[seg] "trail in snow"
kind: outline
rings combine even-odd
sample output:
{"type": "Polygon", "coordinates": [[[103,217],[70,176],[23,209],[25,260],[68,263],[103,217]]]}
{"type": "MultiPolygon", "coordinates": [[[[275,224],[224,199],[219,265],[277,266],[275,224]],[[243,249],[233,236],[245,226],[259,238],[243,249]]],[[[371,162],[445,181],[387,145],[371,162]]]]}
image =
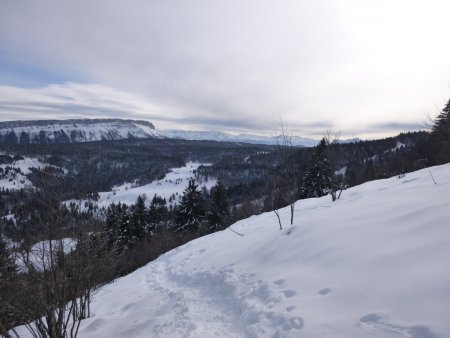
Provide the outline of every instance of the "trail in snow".
{"type": "MultiPolygon", "coordinates": [[[[108,326],[104,325],[105,319],[88,318],[89,323],[80,332],[80,337],[108,337],[112,334],[116,336],[141,337],[259,337],[267,335],[265,327],[278,327],[277,331],[270,335],[274,337],[297,337],[297,332],[303,328],[303,318],[290,314],[296,306],[276,307],[280,303],[296,296],[296,291],[283,289],[285,281],[281,279],[268,283],[258,279],[256,273],[238,273],[231,264],[224,268],[208,270],[195,269],[189,272],[185,270],[192,260],[202,260],[202,256],[208,255],[208,249],[201,249],[189,254],[183,258],[178,257],[178,250],[165,255],[149,266],[145,271],[141,271],[134,281],[134,285],[121,285],[120,290],[125,291],[129,287],[135,290],[139,286],[141,296],[151,299],[145,318],[141,316],[133,316],[133,312],[139,313],[146,310],[140,308],[136,309],[136,296],[130,299],[125,295],[119,297],[124,301],[119,309],[112,304],[112,308],[117,309],[109,315],[108,326]],[[113,320],[113,316],[136,318],[131,325],[124,328],[122,324],[113,320]]],[[[116,292],[116,290],[106,290],[106,292],[116,292]]]]}

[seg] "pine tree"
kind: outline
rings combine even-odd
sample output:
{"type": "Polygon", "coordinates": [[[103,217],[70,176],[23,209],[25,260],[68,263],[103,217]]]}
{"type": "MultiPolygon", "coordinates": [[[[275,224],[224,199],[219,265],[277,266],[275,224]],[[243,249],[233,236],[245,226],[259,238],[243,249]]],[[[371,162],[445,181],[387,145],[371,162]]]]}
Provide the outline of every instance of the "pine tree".
{"type": "Polygon", "coordinates": [[[8,306],[9,302],[19,290],[15,290],[20,286],[16,282],[17,275],[17,270],[14,259],[12,257],[2,237],[0,235],[0,299],[3,301],[0,301],[0,334],[8,338],[8,331],[14,323],[13,315],[14,316],[13,310],[8,306]]]}
{"type": "Polygon", "coordinates": [[[136,202],[132,209],[130,228],[129,236],[128,241],[133,242],[142,241],[144,238],[148,228],[147,213],[147,209],[145,205],[145,197],[140,194],[137,198],[136,202]]]}
{"type": "Polygon", "coordinates": [[[444,108],[441,112],[436,118],[433,125],[430,139],[429,154],[428,154],[432,159],[433,164],[438,164],[445,163],[450,161],[450,99],[444,108]]]}
{"type": "Polygon", "coordinates": [[[332,196],[333,202],[336,198],[336,186],[332,169],[329,161],[326,155],[326,149],[327,145],[324,137],[316,147],[312,156],[309,168],[304,178],[302,187],[301,188],[301,198],[319,197],[324,196],[330,193],[332,196]]]}
{"type": "Polygon", "coordinates": [[[108,240],[109,245],[110,247],[115,245],[119,236],[119,224],[118,220],[119,216],[119,205],[112,203],[108,208],[106,212],[106,219],[105,230],[108,240]]]}
{"type": "Polygon", "coordinates": [[[436,117],[432,130],[433,133],[438,134],[444,139],[445,139],[450,142],[450,100],[449,100],[446,105],[438,116],[436,117]]]}
{"type": "Polygon", "coordinates": [[[9,251],[2,237],[0,235],[0,275],[1,277],[5,276],[9,276],[13,275],[17,272],[14,260],[9,251]]]}
{"type": "Polygon", "coordinates": [[[188,185],[184,192],[177,212],[176,219],[176,231],[183,233],[192,232],[196,231],[200,225],[203,221],[205,216],[204,204],[201,192],[198,188],[198,186],[192,177],[189,181],[188,185]]]}
{"type": "Polygon", "coordinates": [[[130,216],[127,205],[123,204],[119,204],[118,211],[118,216],[117,220],[118,224],[118,234],[116,243],[119,248],[123,248],[126,246],[128,246],[131,241],[133,234],[130,224],[130,216]]]}
{"type": "Polygon", "coordinates": [[[210,226],[212,230],[219,230],[224,228],[228,220],[229,214],[229,207],[226,194],[226,190],[224,185],[220,180],[211,190],[210,206],[208,214],[208,219],[210,226]]]}
{"type": "Polygon", "coordinates": [[[128,212],[128,207],[124,204],[119,203],[117,204],[112,203],[108,208],[107,212],[105,229],[106,231],[110,248],[114,248],[119,250],[122,250],[124,246],[128,245],[132,240],[134,232],[130,224],[130,216],[128,212]]]}
{"type": "Polygon", "coordinates": [[[150,207],[148,213],[149,233],[154,233],[157,229],[159,225],[163,220],[167,218],[168,211],[166,207],[166,200],[159,196],[155,194],[151,202],[150,207]]]}

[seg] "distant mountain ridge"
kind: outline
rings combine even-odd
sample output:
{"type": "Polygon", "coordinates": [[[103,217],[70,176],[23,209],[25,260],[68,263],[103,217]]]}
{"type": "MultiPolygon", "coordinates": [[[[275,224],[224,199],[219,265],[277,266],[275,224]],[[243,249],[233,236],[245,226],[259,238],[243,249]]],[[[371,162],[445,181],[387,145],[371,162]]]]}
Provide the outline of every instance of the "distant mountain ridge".
{"type": "MultiPolygon", "coordinates": [[[[272,145],[277,143],[273,136],[265,136],[246,134],[233,135],[229,133],[213,131],[169,130],[158,130],[151,122],[143,120],[119,119],[103,118],[105,119],[78,119],[56,120],[24,120],[0,122],[0,144],[40,144],[69,143],[131,139],[160,139],[165,138],[191,140],[196,140],[226,142],[235,142],[272,145]]],[[[292,146],[313,147],[319,142],[315,139],[292,136],[292,146]]]]}
{"type": "MultiPolygon", "coordinates": [[[[224,142],[238,142],[256,144],[261,144],[272,145],[276,144],[276,140],[274,136],[265,136],[246,134],[235,135],[223,132],[209,131],[197,131],[175,130],[158,130],[159,134],[165,137],[169,138],[191,140],[208,140],[224,142]]],[[[292,146],[302,146],[309,147],[317,145],[318,141],[310,138],[304,138],[296,136],[292,136],[292,146]]]]}
{"type": "Polygon", "coordinates": [[[68,143],[98,141],[107,140],[118,140],[132,138],[159,138],[161,137],[155,129],[154,125],[148,121],[136,120],[112,119],[72,119],[68,120],[40,120],[0,122],[0,143],[7,144],[37,144],[68,143]]]}

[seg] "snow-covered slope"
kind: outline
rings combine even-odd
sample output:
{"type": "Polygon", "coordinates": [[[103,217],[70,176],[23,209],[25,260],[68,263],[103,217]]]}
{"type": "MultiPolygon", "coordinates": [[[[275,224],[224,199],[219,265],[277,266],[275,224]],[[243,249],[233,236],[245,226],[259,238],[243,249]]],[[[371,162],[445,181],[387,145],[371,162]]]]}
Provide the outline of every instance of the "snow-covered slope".
{"type": "Polygon", "coordinates": [[[155,130],[154,125],[147,121],[142,121],[115,119],[80,119],[78,120],[60,120],[24,121],[0,122],[0,143],[19,144],[39,143],[43,144],[52,143],[61,143],[82,142],[106,140],[117,140],[129,138],[150,138],[161,137],[155,130]]]}
{"type": "MultiPolygon", "coordinates": [[[[173,168],[163,179],[154,181],[148,184],[141,186],[136,186],[136,184],[128,183],[114,187],[113,191],[105,192],[100,192],[98,201],[84,200],[70,200],[63,202],[67,205],[74,203],[80,210],[84,210],[85,205],[92,202],[98,206],[107,208],[111,203],[121,203],[131,205],[135,203],[138,196],[144,194],[147,198],[147,204],[149,204],[155,194],[165,199],[168,205],[178,204],[183,192],[188,185],[189,179],[195,176],[195,170],[201,165],[206,165],[196,162],[189,162],[183,167],[173,168]],[[171,196],[173,198],[170,202],[171,196]]],[[[208,190],[216,184],[217,180],[212,178],[205,182],[197,182],[200,188],[204,187],[208,190]]]]}
{"type": "MultiPolygon", "coordinates": [[[[168,138],[191,140],[208,140],[224,142],[238,142],[256,144],[261,144],[272,145],[276,144],[275,137],[244,134],[235,135],[223,132],[211,131],[200,131],[178,130],[157,130],[160,134],[168,138]]],[[[291,143],[295,146],[302,146],[309,147],[317,145],[318,141],[313,139],[294,136],[291,143]]]]}
{"type": "Polygon", "coordinates": [[[32,184],[26,176],[31,173],[31,169],[42,169],[49,166],[48,164],[44,164],[38,158],[22,157],[18,158],[14,158],[10,163],[4,163],[0,164],[0,189],[10,189],[17,190],[25,188],[31,188],[32,184]]]}
{"type": "Polygon", "coordinates": [[[92,307],[95,316],[83,321],[80,330],[80,337],[251,337],[364,338],[399,337],[424,338],[450,337],[450,220],[450,164],[408,174],[404,177],[370,182],[347,190],[337,202],[332,203],[329,196],[299,201],[296,205],[295,226],[288,226],[289,209],[282,209],[285,230],[279,231],[275,215],[268,213],[243,220],[233,225],[233,229],[245,235],[240,237],[228,230],[198,239],[167,253],[144,267],[101,289],[95,298],[92,307]],[[437,183],[432,182],[430,171],[437,183]]]}

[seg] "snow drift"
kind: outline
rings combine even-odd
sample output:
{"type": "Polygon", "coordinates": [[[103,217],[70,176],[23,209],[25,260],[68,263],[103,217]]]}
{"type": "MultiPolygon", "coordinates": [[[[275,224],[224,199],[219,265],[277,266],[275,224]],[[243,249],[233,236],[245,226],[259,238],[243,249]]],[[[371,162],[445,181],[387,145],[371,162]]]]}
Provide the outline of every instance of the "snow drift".
{"type": "Polygon", "coordinates": [[[231,227],[245,235],[240,237],[228,230],[198,239],[163,255],[139,270],[101,289],[94,300],[92,308],[95,316],[81,322],[80,337],[305,337],[309,338],[340,337],[346,338],[405,337],[423,338],[450,337],[450,268],[450,164],[408,174],[404,177],[370,182],[347,190],[337,202],[332,203],[329,196],[299,201],[296,206],[295,226],[288,226],[289,209],[281,210],[286,227],[280,232],[275,216],[269,213],[243,220],[231,227]],[[433,183],[429,171],[433,174],[437,184],[433,183]]]}

